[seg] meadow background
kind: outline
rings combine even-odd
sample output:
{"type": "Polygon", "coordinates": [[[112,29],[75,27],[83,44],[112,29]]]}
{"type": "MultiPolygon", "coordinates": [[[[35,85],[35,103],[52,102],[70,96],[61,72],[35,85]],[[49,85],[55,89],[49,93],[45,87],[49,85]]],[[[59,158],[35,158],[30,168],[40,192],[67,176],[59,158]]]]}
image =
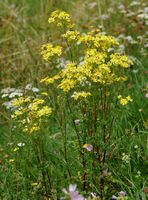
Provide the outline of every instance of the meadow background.
{"type": "MultiPolygon", "coordinates": [[[[45,191],[45,186],[42,179],[42,166],[38,167],[38,162],[32,147],[32,142],[29,136],[20,131],[15,125],[11,117],[12,113],[9,102],[21,92],[26,90],[26,86],[31,87],[31,92],[44,91],[44,87],[40,84],[40,80],[46,76],[53,74],[53,67],[44,61],[40,53],[40,49],[43,44],[50,41],[54,43],[59,41],[59,36],[56,30],[48,24],[48,19],[52,11],[59,9],[68,12],[79,31],[86,32],[92,27],[100,29],[102,33],[116,37],[120,43],[120,52],[126,54],[133,60],[133,64],[127,72],[129,80],[122,89],[132,97],[133,101],[121,114],[118,124],[115,124],[114,132],[117,136],[116,141],[112,142],[110,152],[105,167],[106,172],[105,179],[104,199],[109,200],[114,195],[120,200],[120,191],[125,191],[127,196],[122,199],[137,200],[146,200],[148,191],[147,179],[148,171],[148,140],[147,136],[148,132],[148,77],[148,62],[147,58],[148,38],[148,33],[147,29],[148,21],[148,5],[146,0],[133,1],[128,0],[48,0],[0,0],[0,88],[1,92],[0,105],[0,199],[4,200],[51,199],[59,199],[64,195],[62,188],[68,188],[69,184],[76,184],[80,193],[87,198],[93,199],[91,192],[97,193],[95,199],[99,199],[100,190],[98,186],[91,184],[91,175],[87,184],[89,189],[85,191],[81,179],[81,172],[77,169],[81,166],[78,155],[78,149],[71,121],[71,112],[61,107],[65,106],[64,100],[60,100],[61,106],[54,102],[54,97],[50,103],[54,108],[55,113],[51,116],[50,123],[43,128],[40,140],[43,141],[46,160],[44,163],[45,168],[43,171],[48,171],[50,178],[50,190],[52,194],[49,198],[45,191]],[[64,127],[67,127],[66,143],[68,164],[64,157],[65,143],[63,140],[64,136],[64,127]],[[62,129],[55,123],[60,121],[59,117],[61,113],[66,119],[62,129]],[[68,175],[69,167],[73,177],[68,175]]],[[[86,160],[92,159],[89,151],[86,155],[86,160]]],[[[88,168],[88,175],[94,169],[88,168]]],[[[55,87],[51,94],[56,93],[55,87]]],[[[98,176],[96,169],[96,176],[98,176]]]]}

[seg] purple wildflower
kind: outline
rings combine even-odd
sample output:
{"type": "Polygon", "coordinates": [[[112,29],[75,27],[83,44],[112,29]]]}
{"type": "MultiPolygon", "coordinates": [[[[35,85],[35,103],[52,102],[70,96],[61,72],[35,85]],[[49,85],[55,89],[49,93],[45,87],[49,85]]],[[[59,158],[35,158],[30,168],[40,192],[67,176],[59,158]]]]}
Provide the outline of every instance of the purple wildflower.
{"type": "Polygon", "coordinates": [[[113,200],[117,200],[118,198],[118,196],[117,198],[114,194],[111,199],[113,200]]]}
{"type": "Polygon", "coordinates": [[[92,192],[91,191],[91,195],[94,199],[96,197],[96,193],[92,192]]]}
{"type": "Polygon", "coordinates": [[[126,192],[122,191],[120,191],[119,194],[122,198],[123,197],[126,195],[126,192]]]}
{"type": "Polygon", "coordinates": [[[93,146],[90,144],[84,144],[83,147],[84,148],[88,151],[92,151],[93,150],[93,146]]]}
{"type": "Polygon", "coordinates": [[[66,188],[65,190],[64,188],[63,191],[66,195],[67,197],[67,194],[70,198],[70,200],[84,200],[84,197],[80,194],[79,193],[76,189],[77,185],[75,184],[71,185],[73,184],[70,184],[67,192],[66,188]]]}

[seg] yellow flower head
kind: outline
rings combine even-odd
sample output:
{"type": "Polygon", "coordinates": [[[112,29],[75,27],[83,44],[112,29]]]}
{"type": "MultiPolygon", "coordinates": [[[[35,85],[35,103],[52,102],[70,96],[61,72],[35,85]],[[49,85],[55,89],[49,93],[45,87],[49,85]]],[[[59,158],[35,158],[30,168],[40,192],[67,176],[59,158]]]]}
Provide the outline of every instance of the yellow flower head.
{"type": "Polygon", "coordinates": [[[132,102],[133,101],[131,97],[129,96],[125,97],[127,98],[122,98],[122,96],[120,94],[117,98],[119,99],[120,103],[120,104],[124,106],[128,104],[128,102],[132,102]]]}
{"type": "Polygon", "coordinates": [[[128,57],[124,55],[120,55],[119,53],[113,53],[115,54],[111,54],[110,57],[111,58],[108,64],[111,66],[118,66],[122,68],[126,68],[131,67],[129,66],[133,64],[133,63],[128,57]]]}
{"type": "Polygon", "coordinates": [[[64,35],[63,33],[63,37],[67,39],[68,42],[78,42],[79,41],[80,33],[77,31],[70,31],[68,30],[64,35]]]}
{"type": "Polygon", "coordinates": [[[31,186],[35,187],[33,186],[38,186],[38,183],[36,182],[32,183],[31,182],[31,186]]]}
{"type": "Polygon", "coordinates": [[[85,99],[92,94],[89,92],[81,91],[83,92],[76,92],[73,96],[74,99],[76,100],[81,99],[85,99]]]}
{"type": "Polygon", "coordinates": [[[9,163],[14,163],[15,160],[13,159],[9,159],[9,163]]]}
{"type": "Polygon", "coordinates": [[[124,106],[128,103],[128,100],[123,98],[121,99],[120,100],[120,104],[124,106]]]}
{"type": "Polygon", "coordinates": [[[133,101],[131,97],[129,96],[126,97],[127,100],[132,102],[133,101]]]}
{"type": "Polygon", "coordinates": [[[49,77],[44,78],[40,80],[40,83],[44,83],[45,85],[49,85],[54,83],[54,81],[59,79],[60,77],[60,75],[56,75],[51,78],[49,77]]]}
{"type": "Polygon", "coordinates": [[[104,52],[112,46],[117,45],[118,45],[118,43],[116,39],[115,38],[111,36],[107,36],[98,32],[96,32],[92,30],[93,31],[86,33],[88,34],[85,34],[80,37],[80,41],[81,43],[86,45],[88,47],[86,48],[90,48],[93,49],[91,48],[99,49],[104,52]]]}
{"type": "Polygon", "coordinates": [[[53,23],[58,27],[72,28],[74,25],[75,24],[72,24],[70,15],[67,13],[63,11],[57,10],[53,12],[52,11],[51,16],[48,20],[49,23],[53,23]]]}
{"type": "Polygon", "coordinates": [[[57,46],[53,47],[53,45],[49,43],[47,44],[42,45],[41,50],[41,55],[42,55],[44,60],[46,61],[50,61],[55,58],[61,56],[62,52],[62,47],[61,46],[57,46]]]}

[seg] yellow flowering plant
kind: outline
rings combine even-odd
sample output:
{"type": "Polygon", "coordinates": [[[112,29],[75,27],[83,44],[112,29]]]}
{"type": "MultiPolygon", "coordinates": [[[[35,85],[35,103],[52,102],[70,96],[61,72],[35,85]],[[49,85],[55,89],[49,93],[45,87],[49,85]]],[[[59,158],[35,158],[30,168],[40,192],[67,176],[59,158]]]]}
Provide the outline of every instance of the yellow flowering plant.
{"type": "MultiPolygon", "coordinates": [[[[43,98],[44,94],[41,94],[41,97],[29,96],[24,96],[17,99],[12,100],[13,112],[11,116],[17,127],[20,130],[25,134],[26,134],[27,139],[25,140],[29,141],[36,157],[38,169],[41,171],[42,177],[43,187],[46,193],[49,194],[50,192],[50,178],[48,173],[47,166],[46,167],[45,162],[47,162],[47,159],[44,152],[44,146],[42,134],[42,130],[45,125],[45,123],[49,122],[49,118],[52,112],[52,108],[45,104],[45,100],[43,98]]],[[[17,151],[17,148],[13,150],[17,151]]]]}
{"type": "MultiPolygon", "coordinates": [[[[125,99],[120,95],[122,87],[127,80],[126,71],[133,63],[126,55],[121,55],[118,51],[119,44],[116,38],[112,36],[105,35],[98,29],[94,29],[86,33],[81,33],[75,29],[70,17],[67,13],[57,10],[59,11],[54,11],[48,21],[51,24],[53,24],[59,28],[61,35],[61,43],[54,46],[51,44],[44,44],[41,48],[41,54],[44,60],[52,63],[52,59],[65,59],[64,66],[55,71],[53,77],[52,75],[44,77],[39,82],[51,90],[56,88],[57,96],[57,103],[59,112],[59,125],[62,132],[64,126],[62,109],[64,113],[66,108],[70,114],[70,115],[76,135],[80,158],[82,163],[81,176],[81,180],[84,192],[89,188],[89,184],[90,179],[94,178],[94,185],[100,188],[100,199],[104,200],[105,184],[105,177],[103,173],[106,167],[106,160],[109,159],[108,152],[111,151],[111,140],[117,136],[113,136],[113,126],[116,119],[117,121],[117,111],[121,109],[120,104],[125,107],[130,102],[132,102],[132,98],[128,95],[125,99]],[[93,174],[89,174],[89,169],[85,166],[91,166],[87,162],[87,155],[86,148],[82,148],[88,143],[92,148],[88,151],[93,154],[91,162],[95,173],[93,174]],[[79,128],[76,122],[76,116],[80,118],[80,123],[79,128]],[[99,182],[96,177],[96,171],[99,176],[99,182]],[[61,101],[65,101],[65,103],[61,105],[61,101]]],[[[67,134],[64,130],[64,154],[68,172],[70,179],[72,173],[69,168],[67,156],[67,134]]]]}
{"type": "Polygon", "coordinates": [[[18,125],[21,129],[22,127],[22,131],[30,134],[38,132],[41,128],[42,124],[45,122],[47,117],[50,116],[52,111],[51,108],[45,105],[44,106],[44,101],[43,99],[35,98],[34,99],[27,97],[20,97],[12,102],[12,104],[14,107],[14,112],[11,117],[19,123],[18,125]]]}

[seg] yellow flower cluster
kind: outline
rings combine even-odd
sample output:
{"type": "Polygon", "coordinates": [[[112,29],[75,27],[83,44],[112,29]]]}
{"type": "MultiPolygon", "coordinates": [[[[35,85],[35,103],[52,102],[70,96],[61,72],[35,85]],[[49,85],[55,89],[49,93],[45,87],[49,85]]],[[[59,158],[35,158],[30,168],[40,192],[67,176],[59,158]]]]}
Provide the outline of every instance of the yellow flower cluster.
{"type": "Polygon", "coordinates": [[[44,83],[45,85],[49,85],[54,83],[54,81],[59,79],[61,77],[59,75],[55,75],[55,76],[51,78],[47,77],[44,78],[40,80],[40,83],[44,83]]]}
{"type": "Polygon", "coordinates": [[[80,42],[84,43],[85,44],[87,48],[96,49],[98,50],[99,49],[103,51],[105,51],[112,46],[117,45],[118,45],[118,41],[113,37],[111,36],[107,36],[100,33],[99,32],[99,31],[92,30],[92,31],[87,33],[87,34],[82,35],[80,38],[80,42]]]}
{"type": "Polygon", "coordinates": [[[59,85],[57,86],[60,88],[65,92],[67,92],[74,88],[78,87],[80,84],[80,82],[83,77],[83,68],[81,66],[77,66],[76,63],[70,63],[68,64],[67,64],[65,68],[64,68],[60,74],[61,78],[61,81],[59,85]]]}
{"type": "Polygon", "coordinates": [[[109,64],[111,66],[118,66],[122,68],[127,68],[134,63],[132,61],[128,59],[128,57],[124,55],[120,55],[119,53],[113,53],[115,54],[111,54],[110,59],[111,57],[109,64]]]}
{"type": "Polygon", "coordinates": [[[122,98],[121,94],[120,96],[119,94],[118,98],[120,102],[120,104],[124,106],[128,104],[128,102],[132,102],[133,101],[131,97],[129,96],[125,97],[127,98],[122,98]]]}
{"type": "Polygon", "coordinates": [[[84,99],[87,97],[91,95],[91,93],[89,92],[81,91],[83,92],[78,92],[74,93],[73,97],[75,100],[84,99]]]}
{"type": "Polygon", "coordinates": [[[20,97],[20,98],[12,102],[12,103],[14,107],[19,107],[24,101],[24,103],[28,103],[32,100],[28,97],[25,98],[25,99],[22,97],[20,97]]]}
{"type": "MultiPolygon", "coordinates": [[[[117,40],[111,36],[104,35],[98,30],[93,30],[85,34],[81,34],[77,31],[73,30],[69,26],[69,30],[66,30],[65,34],[62,35],[67,41],[69,44],[69,48],[74,47],[72,42],[79,43],[81,51],[80,54],[82,57],[82,63],[72,62],[68,63],[59,73],[52,77],[47,77],[41,80],[41,82],[47,85],[57,82],[58,86],[57,87],[61,89],[65,92],[69,92],[73,93],[75,90],[77,93],[77,95],[75,95],[75,99],[79,99],[81,97],[85,97],[85,98],[91,94],[93,85],[109,85],[115,82],[122,82],[127,80],[127,77],[123,74],[125,70],[120,70],[120,68],[128,68],[133,63],[126,55],[121,55],[117,52],[109,53],[108,49],[119,45],[117,40]],[[119,65],[119,68],[115,67],[119,65]],[[84,91],[82,92],[79,93],[79,91],[84,91]]],[[[61,26],[66,23],[71,23],[69,14],[67,14],[64,12],[54,11],[51,15],[48,22],[54,22],[59,27],[59,21],[61,26]]],[[[122,99],[122,104],[126,104],[122,99]]],[[[127,98],[126,101],[130,101],[127,98]]]]}
{"type": "Polygon", "coordinates": [[[38,98],[32,99],[28,97],[20,97],[12,103],[15,109],[14,113],[11,117],[19,122],[19,127],[21,127],[24,133],[25,132],[30,133],[34,133],[39,131],[41,127],[41,125],[45,120],[46,117],[50,116],[52,111],[51,108],[45,105],[44,104],[44,100],[38,98]]]}
{"type": "Polygon", "coordinates": [[[44,60],[46,61],[50,61],[54,58],[61,56],[62,52],[62,47],[60,46],[53,47],[53,45],[49,43],[47,44],[42,45],[41,50],[41,55],[42,55],[44,60]]]}
{"type": "Polygon", "coordinates": [[[71,19],[69,14],[63,11],[57,10],[53,12],[52,11],[51,16],[48,20],[49,23],[53,23],[57,25],[57,27],[71,28],[75,25],[73,23],[72,25],[71,19]]]}
{"type": "Polygon", "coordinates": [[[68,30],[64,35],[63,33],[63,38],[66,38],[68,42],[75,42],[79,41],[80,35],[81,34],[77,31],[72,31],[68,30]]]}
{"type": "Polygon", "coordinates": [[[94,65],[92,64],[96,65],[94,66],[99,65],[105,62],[105,58],[108,56],[103,52],[98,52],[97,49],[87,49],[89,50],[85,51],[85,56],[84,61],[85,59],[85,64],[89,66],[90,65],[94,65]]]}

